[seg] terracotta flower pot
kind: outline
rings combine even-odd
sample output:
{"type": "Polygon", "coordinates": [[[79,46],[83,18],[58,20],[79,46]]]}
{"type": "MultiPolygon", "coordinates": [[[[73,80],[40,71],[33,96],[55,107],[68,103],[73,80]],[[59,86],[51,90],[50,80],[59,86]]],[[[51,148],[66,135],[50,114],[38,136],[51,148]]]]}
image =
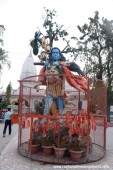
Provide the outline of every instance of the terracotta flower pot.
{"type": "Polygon", "coordinates": [[[30,145],[29,145],[29,150],[31,152],[31,154],[36,154],[38,152],[38,149],[39,149],[39,145],[37,144],[36,145],[31,145],[31,148],[30,148],[30,145]],[[31,149],[31,150],[30,150],[31,149]]]}
{"type": "Polygon", "coordinates": [[[71,158],[73,161],[79,162],[83,151],[76,151],[70,150],[71,158]]]}
{"type": "Polygon", "coordinates": [[[55,152],[55,156],[58,158],[62,158],[64,156],[66,148],[58,148],[54,147],[55,152]]]}
{"type": "Polygon", "coordinates": [[[53,152],[53,146],[42,146],[44,154],[47,156],[51,155],[53,152]]]}

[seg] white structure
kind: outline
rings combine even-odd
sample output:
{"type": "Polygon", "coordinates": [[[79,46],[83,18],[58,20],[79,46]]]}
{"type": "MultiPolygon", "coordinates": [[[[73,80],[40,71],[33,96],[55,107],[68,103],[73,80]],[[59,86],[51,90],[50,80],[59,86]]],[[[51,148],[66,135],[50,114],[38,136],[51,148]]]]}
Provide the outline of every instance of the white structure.
{"type": "MultiPolygon", "coordinates": [[[[45,94],[44,92],[46,91],[44,91],[39,89],[37,92],[37,90],[33,88],[36,84],[38,77],[36,77],[37,73],[37,71],[36,67],[39,67],[34,65],[34,61],[31,51],[30,52],[30,53],[28,57],[26,58],[22,67],[20,78],[20,80],[23,80],[24,78],[24,81],[27,79],[28,82],[24,82],[22,83],[23,85],[23,108],[25,111],[26,113],[27,108],[26,110],[24,99],[27,100],[30,106],[30,110],[31,108],[30,112],[33,112],[34,110],[34,103],[35,103],[41,100],[43,96],[44,98],[45,94]],[[31,77],[29,76],[34,76],[31,78],[27,78],[27,77],[31,77]],[[29,100],[29,95],[31,95],[30,99],[29,100]],[[24,108],[25,106],[25,110],[24,108]]],[[[38,70],[39,71],[40,69],[40,65],[38,70]]]]}
{"type": "MultiPolygon", "coordinates": [[[[20,80],[21,80],[27,77],[36,75],[37,73],[36,68],[34,64],[34,60],[31,52],[31,50],[29,55],[24,62],[23,66],[22,67],[20,78],[20,80]]],[[[33,79],[36,80],[36,79],[37,78],[33,79]]]]}
{"type": "MultiPolygon", "coordinates": [[[[34,65],[34,61],[31,51],[30,52],[28,56],[25,60],[22,67],[20,76],[20,80],[26,79],[26,77],[35,76],[35,77],[31,79],[32,78],[30,78],[26,80],[30,80],[34,81],[32,82],[29,81],[22,84],[25,86],[23,91],[23,107],[22,109],[26,111],[24,112],[28,112],[29,111],[28,107],[25,106],[25,100],[28,101],[28,102],[30,106],[31,112],[34,111],[34,103],[36,103],[42,99],[45,95],[45,90],[43,89],[44,90],[39,89],[38,91],[32,87],[37,84],[36,83],[37,79],[36,75],[38,75],[37,72],[38,69],[39,72],[41,67],[40,66],[36,66],[34,65]],[[31,94],[32,97],[29,99],[30,90],[31,88],[31,92],[32,96],[31,94]],[[37,69],[36,70],[36,67],[40,67],[37,69]]],[[[19,96],[20,87],[16,88],[18,89],[14,89],[12,90],[12,94],[11,101],[14,102],[12,101],[17,101],[17,100],[19,96]]],[[[18,112],[17,111],[18,106],[11,106],[12,108],[12,112],[18,112]],[[14,108],[14,111],[13,110],[14,108]]],[[[3,92],[1,92],[1,96],[5,96],[5,93],[3,92]]]]}

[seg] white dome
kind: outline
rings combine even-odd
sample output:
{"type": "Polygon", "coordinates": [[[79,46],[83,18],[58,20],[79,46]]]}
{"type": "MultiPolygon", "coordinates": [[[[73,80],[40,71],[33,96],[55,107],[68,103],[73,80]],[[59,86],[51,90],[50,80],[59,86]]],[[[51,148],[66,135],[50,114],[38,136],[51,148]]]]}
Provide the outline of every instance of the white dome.
{"type": "Polygon", "coordinates": [[[29,55],[24,62],[24,64],[23,64],[21,73],[20,80],[21,80],[27,77],[36,75],[37,74],[36,70],[36,66],[34,65],[34,61],[31,51],[29,55]]]}

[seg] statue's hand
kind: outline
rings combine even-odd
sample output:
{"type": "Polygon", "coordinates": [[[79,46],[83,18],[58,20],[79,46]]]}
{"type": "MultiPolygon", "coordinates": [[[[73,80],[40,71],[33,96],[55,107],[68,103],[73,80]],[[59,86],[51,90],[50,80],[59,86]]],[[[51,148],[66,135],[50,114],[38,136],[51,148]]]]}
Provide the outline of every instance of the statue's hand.
{"type": "Polygon", "coordinates": [[[59,66],[59,62],[57,61],[52,64],[55,66],[59,66]]]}

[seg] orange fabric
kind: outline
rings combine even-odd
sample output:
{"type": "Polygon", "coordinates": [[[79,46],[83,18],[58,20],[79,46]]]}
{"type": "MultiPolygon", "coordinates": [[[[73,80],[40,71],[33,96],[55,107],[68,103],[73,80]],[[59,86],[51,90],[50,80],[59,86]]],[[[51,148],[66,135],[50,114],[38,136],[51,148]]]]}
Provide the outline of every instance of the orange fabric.
{"type": "MultiPolygon", "coordinates": [[[[73,74],[67,67],[67,66],[61,63],[59,64],[63,67],[65,75],[66,75],[66,79],[67,81],[70,85],[71,86],[79,90],[82,90],[87,91],[88,89],[88,84],[87,79],[86,79],[82,76],[78,76],[73,74]]],[[[44,86],[43,82],[44,78],[44,66],[40,71],[39,76],[40,74],[38,82],[39,81],[41,81],[44,86]]]]}
{"type": "Polygon", "coordinates": [[[73,74],[67,67],[67,66],[61,63],[59,64],[63,67],[64,71],[65,75],[66,73],[66,79],[69,84],[73,87],[79,90],[82,90],[87,91],[88,89],[88,83],[86,79],[82,76],[78,76],[73,74]]]}
{"type": "Polygon", "coordinates": [[[13,124],[17,124],[19,122],[18,119],[18,114],[14,114],[16,115],[12,115],[11,118],[11,123],[13,124]]]}

